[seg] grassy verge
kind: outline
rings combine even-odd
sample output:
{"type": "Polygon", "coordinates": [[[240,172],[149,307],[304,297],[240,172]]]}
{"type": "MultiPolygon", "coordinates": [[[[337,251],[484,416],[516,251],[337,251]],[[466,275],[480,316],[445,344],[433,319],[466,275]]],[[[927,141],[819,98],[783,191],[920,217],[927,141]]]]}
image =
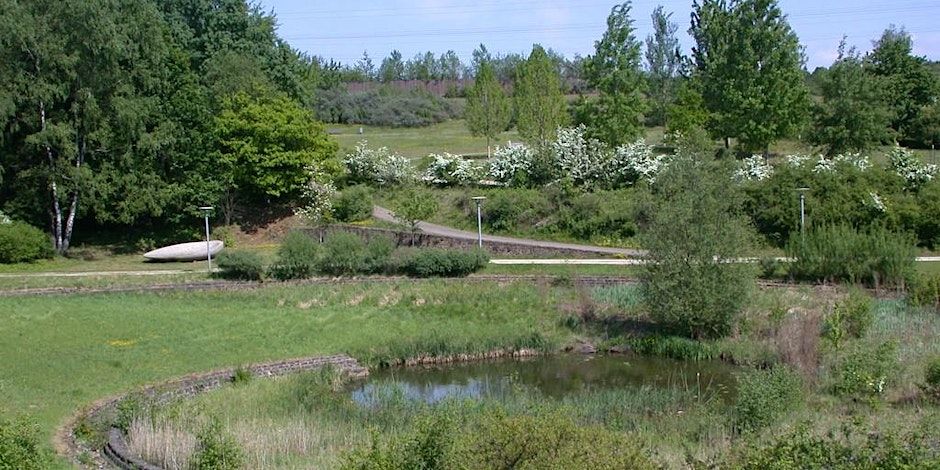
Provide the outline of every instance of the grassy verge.
{"type": "Polygon", "coordinates": [[[140,385],[188,373],[220,367],[291,357],[344,352],[374,363],[432,348],[437,352],[486,349],[491,347],[537,344],[551,349],[568,334],[558,326],[556,303],[571,292],[542,289],[531,284],[449,283],[432,281],[417,283],[302,286],[274,286],[243,292],[136,293],[99,295],[0,298],[0,402],[8,413],[27,413],[35,416],[47,436],[70,413],[93,400],[140,385]]]}
{"type": "MultiPolygon", "coordinates": [[[[422,128],[393,128],[353,125],[329,124],[328,128],[340,145],[340,155],[353,149],[360,140],[366,139],[372,147],[387,147],[392,151],[410,158],[420,158],[432,153],[448,152],[454,154],[486,155],[486,138],[471,136],[463,120],[452,120],[422,128]],[[361,126],[363,133],[358,134],[361,126]]],[[[491,142],[491,146],[503,145],[508,141],[519,141],[518,135],[514,130],[500,134],[498,138],[491,142]]]]}

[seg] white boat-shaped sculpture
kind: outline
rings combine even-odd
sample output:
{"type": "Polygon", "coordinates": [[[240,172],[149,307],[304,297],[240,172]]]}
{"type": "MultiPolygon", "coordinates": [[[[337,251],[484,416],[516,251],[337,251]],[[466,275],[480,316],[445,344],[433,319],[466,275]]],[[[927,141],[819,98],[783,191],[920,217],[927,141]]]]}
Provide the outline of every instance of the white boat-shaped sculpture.
{"type": "MultiPolygon", "coordinates": [[[[189,261],[206,260],[207,256],[207,244],[204,240],[200,242],[191,242],[178,244],[164,247],[147,252],[143,256],[149,260],[154,261],[189,261]]],[[[225,247],[223,241],[217,240],[212,240],[208,242],[208,251],[213,258],[225,247]]]]}

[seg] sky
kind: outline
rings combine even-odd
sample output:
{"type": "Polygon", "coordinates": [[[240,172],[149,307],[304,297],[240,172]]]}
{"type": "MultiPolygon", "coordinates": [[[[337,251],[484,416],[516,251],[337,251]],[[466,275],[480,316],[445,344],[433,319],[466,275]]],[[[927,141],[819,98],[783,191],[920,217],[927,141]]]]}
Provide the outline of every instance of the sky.
{"type": "MultiPolygon", "coordinates": [[[[589,55],[606,28],[606,18],[615,2],[611,0],[351,0],[345,2],[330,0],[260,0],[261,8],[277,15],[280,36],[301,51],[350,64],[356,63],[366,50],[376,66],[395,48],[407,59],[427,50],[439,54],[452,49],[468,64],[472,50],[483,42],[491,53],[528,53],[535,42],[571,57],[576,54],[589,55]]],[[[914,38],[914,52],[931,60],[940,60],[940,0],[780,0],[780,5],[805,48],[808,70],[831,64],[842,36],[862,53],[870,50],[872,41],[889,25],[903,26],[914,38]]],[[[636,0],[632,11],[638,38],[642,40],[651,32],[650,13],[661,3],[679,26],[679,36],[684,52],[688,53],[692,42],[688,32],[692,0],[636,0]]]]}

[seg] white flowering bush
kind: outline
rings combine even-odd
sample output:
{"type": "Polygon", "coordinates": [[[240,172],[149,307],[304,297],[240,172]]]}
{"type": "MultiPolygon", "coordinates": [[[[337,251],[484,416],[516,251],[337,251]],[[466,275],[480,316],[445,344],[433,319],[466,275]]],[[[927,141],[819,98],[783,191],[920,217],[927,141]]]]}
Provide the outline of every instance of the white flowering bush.
{"type": "Polygon", "coordinates": [[[522,176],[528,173],[532,167],[535,157],[535,152],[525,144],[509,142],[505,147],[497,147],[494,152],[490,162],[488,176],[493,180],[499,183],[510,185],[521,180],[522,176]]]}
{"type": "Polygon", "coordinates": [[[590,185],[595,184],[604,178],[608,161],[610,157],[609,153],[598,140],[586,138],[585,133],[586,129],[583,124],[572,128],[557,128],[556,139],[551,145],[551,149],[555,170],[561,178],[570,178],[576,185],[590,185]]]}
{"type": "Polygon", "coordinates": [[[343,161],[351,182],[366,183],[376,183],[380,185],[391,185],[406,182],[414,178],[414,172],[408,159],[400,155],[391,153],[385,146],[377,149],[370,148],[366,139],[357,143],[355,150],[347,154],[343,161]]]}
{"type": "Polygon", "coordinates": [[[887,209],[886,205],[880,195],[873,191],[869,191],[869,199],[865,204],[872,208],[878,212],[885,213],[887,209]]]}
{"type": "Polygon", "coordinates": [[[832,159],[828,158],[824,156],[819,156],[814,166],[812,171],[815,173],[830,173],[835,171],[836,167],[836,162],[832,159]]]}
{"type": "Polygon", "coordinates": [[[831,159],[837,164],[843,164],[852,166],[861,171],[868,171],[872,166],[868,158],[858,153],[853,153],[849,154],[839,154],[831,159]]]}
{"type": "Polygon", "coordinates": [[[333,201],[337,192],[335,187],[332,183],[325,181],[321,174],[316,173],[312,173],[310,179],[301,192],[300,204],[294,211],[295,215],[300,217],[309,223],[316,224],[320,223],[329,219],[332,214],[333,201]]]}
{"type": "Polygon", "coordinates": [[[4,213],[5,212],[0,211],[0,225],[3,225],[12,224],[12,219],[4,213]]]}
{"type": "Polygon", "coordinates": [[[658,174],[665,168],[667,161],[667,156],[654,154],[653,148],[645,143],[641,138],[632,143],[619,146],[614,150],[608,166],[607,176],[621,183],[642,180],[653,182],[658,174]]]}
{"type": "Polygon", "coordinates": [[[762,181],[771,177],[773,173],[773,168],[762,155],[753,155],[742,160],[739,165],[734,174],[735,179],[739,181],[762,181]]]}
{"type": "Polygon", "coordinates": [[[792,168],[800,168],[813,158],[807,155],[793,154],[795,155],[787,155],[784,160],[786,165],[792,168]]]}
{"type": "Polygon", "coordinates": [[[900,147],[896,147],[888,155],[889,164],[892,170],[898,175],[905,179],[908,187],[916,187],[931,180],[937,173],[938,169],[936,165],[922,163],[910,150],[900,147]]]}
{"type": "Polygon", "coordinates": [[[442,154],[431,154],[432,161],[428,167],[422,179],[425,183],[444,186],[454,184],[465,185],[477,182],[482,176],[484,172],[481,166],[470,160],[465,159],[458,155],[453,155],[446,152],[442,154]]]}

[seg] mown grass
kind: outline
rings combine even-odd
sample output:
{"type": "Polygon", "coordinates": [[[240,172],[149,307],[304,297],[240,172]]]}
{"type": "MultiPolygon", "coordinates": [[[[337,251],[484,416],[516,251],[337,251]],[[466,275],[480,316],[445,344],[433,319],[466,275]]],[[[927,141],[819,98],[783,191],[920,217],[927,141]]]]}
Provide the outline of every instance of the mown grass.
{"type": "Polygon", "coordinates": [[[78,408],[104,396],[128,390],[136,386],[198,371],[283,358],[344,352],[376,364],[434,346],[436,352],[473,352],[497,346],[534,345],[554,349],[569,333],[558,326],[556,303],[571,292],[544,289],[530,284],[406,282],[391,284],[273,286],[247,291],[140,293],[0,298],[0,402],[6,413],[34,415],[46,435],[78,408]]]}
{"type": "MultiPolygon", "coordinates": [[[[352,150],[360,140],[367,140],[371,147],[387,147],[392,151],[410,158],[421,158],[433,153],[441,153],[446,152],[463,155],[486,156],[487,151],[485,138],[472,136],[463,120],[452,120],[422,128],[393,128],[352,125],[330,124],[327,128],[340,145],[340,156],[352,150]],[[363,133],[358,133],[361,126],[363,133]]],[[[502,133],[490,146],[503,145],[508,141],[520,141],[516,130],[502,133]]]]}

